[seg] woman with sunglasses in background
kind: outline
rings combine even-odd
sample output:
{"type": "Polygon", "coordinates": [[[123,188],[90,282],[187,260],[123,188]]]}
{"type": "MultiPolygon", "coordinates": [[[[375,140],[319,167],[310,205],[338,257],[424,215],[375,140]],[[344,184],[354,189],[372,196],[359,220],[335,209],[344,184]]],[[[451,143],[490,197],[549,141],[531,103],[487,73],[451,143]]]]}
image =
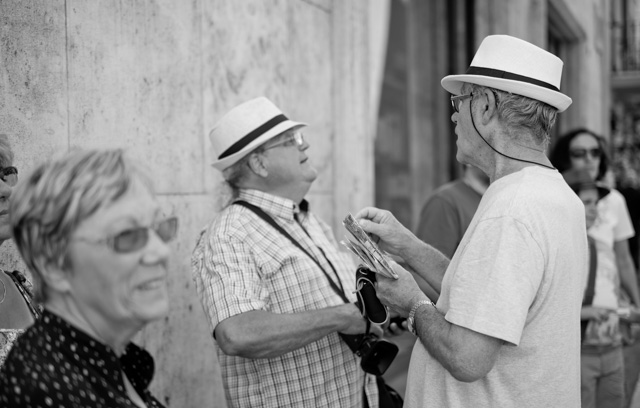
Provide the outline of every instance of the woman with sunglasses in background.
{"type": "MultiPolygon", "coordinates": [[[[597,260],[595,291],[591,308],[583,309],[582,318],[589,321],[581,348],[581,394],[583,407],[623,407],[625,397],[624,364],[623,360],[622,337],[620,329],[620,287],[625,290],[634,306],[632,315],[637,316],[640,299],[635,267],[631,257],[628,240],[635,234],[624,197],[616,189],[611,189],[610,193],[599,201],[597,205],[598,214],[595,222],[588,230],[588,234],[596,242],[597,260]]],[[[601,184],[606,176],[608,165],[606,142],[603,137],[586,129],[577,129],[561,137],[554,146],[550,159],[560,172],[572,169],[586,169],[593,180],[601,184]]]]}
{"type": "MultiPolygon", "coordinates": [[[[2,366],[8,353],[18,336],[35,321],[40,312],[32,298],[32,285],[20,271],[11,272],[0,270],[0,366],[2,366]]],[[[11,228],[9,220],[9,201],[13,187],[17,184],[18,176],[18,171],[13,165],[13,155],[7,135],[0,134],[0,245],[11,238],[11,228]]]]}
{"type": "Polygon", "coordinates": [[[18,338],[0,371],[0,405],[14,408],[38,406],[93,407],[159,407],[163,406],[147,391],[154,372],[154,364],[150,353],[130,342],[133,336],[149,322],[162,318],[168,311],[167,273],[170,251],[167,243],[176,236],[177,218],[163,218],[149,181],[119,150],[77,152],[40,166],[15,189],[11,203],[11,223],[17,247],[33,274],[37,299],[45,306],[41,318],[18,338]]]}

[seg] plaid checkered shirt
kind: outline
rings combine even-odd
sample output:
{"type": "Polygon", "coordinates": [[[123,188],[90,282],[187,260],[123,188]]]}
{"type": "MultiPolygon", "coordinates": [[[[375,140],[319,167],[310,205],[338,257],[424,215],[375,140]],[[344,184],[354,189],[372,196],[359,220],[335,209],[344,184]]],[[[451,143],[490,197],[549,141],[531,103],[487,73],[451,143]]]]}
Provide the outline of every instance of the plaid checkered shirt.
{"type": "MultiPolygon", "coordinates": [[[[250,210],[239,205],[230,205],[202,232],[192,258],[192,272],[198,293],[213,330],[223,320],[241,313],[258,310],[279,314],[303,312],[344,304],[343,300],[332,288],[325,274],[312,259],[278,231],[250,210]]],[[[359,360],[335,332],[292,352],[270,359],[252,359],[227,355],[216,345],[225,390],[230,408],[241,407],[363,407],[363,386],[371,408],[378,408],[378,393],[374,376],[366,375],[359,365],[359,360]]],[[[320,262],[324,270],[343,287],[346,295],[351,301],[355,301],[355,265],[349,255],[338,250],[337,243],[330,228],[310,212],[301,210],[293,201],[254,190],[241,190],[240,199],[261,208],[320,262]],[[335,276],[327,258],[331,263],[339,276],[335,276]]]]}

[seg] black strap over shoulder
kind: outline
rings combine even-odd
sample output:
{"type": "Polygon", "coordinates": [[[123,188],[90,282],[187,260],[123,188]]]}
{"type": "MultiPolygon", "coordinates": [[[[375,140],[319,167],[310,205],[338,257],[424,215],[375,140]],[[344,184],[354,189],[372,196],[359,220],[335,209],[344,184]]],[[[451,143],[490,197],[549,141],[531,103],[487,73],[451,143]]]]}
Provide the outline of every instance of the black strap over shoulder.
{"type": "MultiPolygon", "coordinates": [[[[595,293],[595,283],[597,264],[597,251],[594,239],[588,235],[589,261],[589,272],[587,286],[584,295],[582,305],[587,306],[592,304],[595,293]]],[[[589,320],[581,320],[581,339],[584,340],[586,330],[589,320]]]]}
{"type": "Polygon", "coordinates": [[[332,288],[342,299],[346,303],[351,303],[342,290],[338,286],[327,272],[313,255],[308,251],[284,229],[271,217],[259,207],[242,200],[238,200],[233,203],[242,206],[252,211],[257,215],[287,238],[297,247],[305,253],[309,258],[315,262],[317,266],[321,269],[327,278],[332,288]]]}
{"type": "Polygon", "coordinates": [[[589,272],[588,281],[583,300],[583,305],[591,305],[595,294],[595,283],[597,264],[597,252],[594,239],[588,236],[589,260],[589,272]]]}
{"type": "Polygon", "coordinates": [[[13,280],[13,282],[25,301],[32,315],[36,320],[40,318],[41,313],[40,309],[38,305],[34,304],[31,291],[25,286],[26,282],[26,277],[20,272],[16,270],[10,272],[6,271],[2,271],[13,280]]]}

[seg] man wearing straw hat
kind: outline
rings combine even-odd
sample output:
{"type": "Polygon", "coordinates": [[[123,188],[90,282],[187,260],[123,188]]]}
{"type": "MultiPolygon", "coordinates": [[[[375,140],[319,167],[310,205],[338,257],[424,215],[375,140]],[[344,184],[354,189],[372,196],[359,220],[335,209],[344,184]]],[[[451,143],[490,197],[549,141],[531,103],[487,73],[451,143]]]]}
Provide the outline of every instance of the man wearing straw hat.
{"type": "Polygon", "coordinates": [[[489,176],[490,182],[470,225],[451,260],[415,237],[388,212],[373,208],[362,209],[357,215],[364,229],[380,238],[382,247],[402,257],[411,267],[441,293],[435,306],[417,286],[408,271],[396,266],[400,279],[394,280],[378,277],[377,292],[382,300],[408,318],[408,326],[419,338],[412,355],[405,399],[405,407],[580,407],[579,338],[580,305],[588,258],[584,207],[545,155],[549,134],[557,115],[570,105],[571,99],[559,92],[563,64],[559,58],[525,41],[505,35],[494,35],[483,40],[466,74],[446,76],[441,85],[452,94],[458,161],[478,167],[489,176]]]}
{"type": "Polygon", "coordinates": [[[201,234],[192,259],[192,270],[197,290],[212,327],[229,407],[379,407],[376,378],[364,373],[356,356],[337,333],[360,334],[367,330],[367,324],[355,304],[355,266],[349,256],[339,251],[329,226],[311,212],[305,197],[317,174],[306,153],[309,146],[302,134],[303,123],[291,121],[268,98],[260,97],[237,106],[220,119],[209,134],[217,159],[212,166],[220,170],[233,193],[233,200],[201,234]]]}

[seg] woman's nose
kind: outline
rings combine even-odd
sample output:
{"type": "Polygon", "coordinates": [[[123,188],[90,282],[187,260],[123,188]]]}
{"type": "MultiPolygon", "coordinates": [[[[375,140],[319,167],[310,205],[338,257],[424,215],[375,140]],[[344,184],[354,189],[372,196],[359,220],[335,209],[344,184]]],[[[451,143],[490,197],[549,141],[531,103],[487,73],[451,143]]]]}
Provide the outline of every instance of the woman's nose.
{"type": "Polygon", "coordinates": [[[172,251],[168,244],[162,240],[158,234],[150,231],[149,237],[149,241],[146,248],[145,260],[150,263],[167,262],[172,254],[172,251]]]}
{"type": "Polygon", "coordinates": [[[0,180],[0,200],[4,201],[9,199],[12,193],[12,187],[2,180],[0,180]]]}

